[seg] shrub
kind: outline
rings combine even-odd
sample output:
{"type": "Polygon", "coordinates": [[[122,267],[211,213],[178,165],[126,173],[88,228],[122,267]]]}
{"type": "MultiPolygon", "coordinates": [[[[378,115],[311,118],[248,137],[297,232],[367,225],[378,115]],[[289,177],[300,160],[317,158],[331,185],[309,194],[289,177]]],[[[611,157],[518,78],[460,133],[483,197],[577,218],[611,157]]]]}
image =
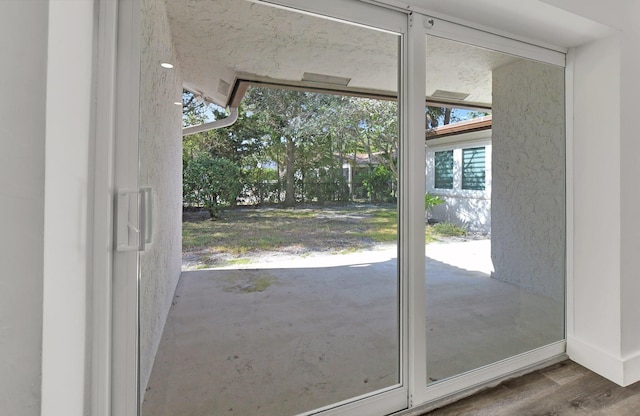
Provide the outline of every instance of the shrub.
{"type": "Polygon", "coordinates": [[[443,204],[445,202],[443,199],[436,195],[430,193],[426,193],[424,198],[425,206],[425,211],[430,215],[431,211],[434,206],[443,204]]]}
{"type": "Polygon", "coordinates": [[[309,175],[305,178],[305,197],[309,200],[314,200],[319,203],[340,201],[339,202],[349,201],[349,189],[340,169],[331,169],[321,169],[311,171],[309,175]]]}
{"type": "Polygon", "coordinates": [[[392,185],[393,177],[393,173],[385,166],[379,165],[374,168],[371,168],[369,172],[364,177],[362,183],[367,192],[367,196],[374,202],[385,201],[391,201],[393,198],[393,189],[392,185]]]}
{"type": "Polygon", "coordinates": [[[212,157],[206,153],[188,162],[183,170],[183,202],[187,205],[194,205],[203,207],[209,211],[213,218],[222,205],[234,205],[243,187],[240,168],[228,159],[212,157]]]}
{"type": "Polygon", "coordinates": [[[461,227],[451,223],[442,222],[444,223],[437,223],[432,226],[435,233],[442,236],[465,236],[467,233],[465,229],[461,227]]]}
{"type": "Polygon", "coordinates": [[[266,202],[264,201],[271,202],[275,201],[279,186],[278,179],[278,171],[274,168],[269,168],[255,167],[246,168],[244,174],[247,197],[251,203],[260,204],[266,202]]]}

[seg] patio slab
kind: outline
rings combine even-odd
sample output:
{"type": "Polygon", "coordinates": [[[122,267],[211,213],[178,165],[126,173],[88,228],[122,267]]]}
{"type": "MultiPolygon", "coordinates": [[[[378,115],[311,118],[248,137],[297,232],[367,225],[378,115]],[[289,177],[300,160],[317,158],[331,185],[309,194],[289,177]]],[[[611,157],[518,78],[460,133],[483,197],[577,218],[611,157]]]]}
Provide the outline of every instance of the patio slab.
{"type": "MultiPolygon", "coordinates": [[[[398,380],[398,315],[395,247],[388,247],[380,250],[336,256],[324,256],[248,265],[252,269],[214,270],[184,272],[179,283],[157,355],[142,410],[144,416],[181,415],[239,415],[284,416],[297,414],[394,385],[398,380]]],[[[427,245],[427,321],[429,378],[439,380],[553,342],[562,331],[558,306],[550,300],[489,277],[488,245],[487,241],[427,245]]]]}

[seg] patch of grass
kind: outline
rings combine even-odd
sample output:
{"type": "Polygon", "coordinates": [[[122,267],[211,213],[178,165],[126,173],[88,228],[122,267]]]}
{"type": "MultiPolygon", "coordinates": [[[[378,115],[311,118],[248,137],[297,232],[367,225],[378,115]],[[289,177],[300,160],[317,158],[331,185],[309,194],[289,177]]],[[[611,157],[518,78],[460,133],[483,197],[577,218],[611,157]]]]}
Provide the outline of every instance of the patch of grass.
{"type": "Polygon", "coordinates": [[[340,249],[354,245],[359,247],[363,245],[363,237],[369,240],[366,244],[381,242],[396,241],[396,215],[395,208],[387,207],[377,207],[364,209],[354,206],[337,209],[333,208],[277,209],[240,209],[227,211],[217,221],[205,220],[183,222],[183,251],[188,252],[206,250],[238,256],[264,251],[332,251],[336,246],[340,249]]]}
{"type": "Polygon", "coordinates": [[[239,275],[237,276],[232,276],[227,278],[227,283],[224,289],[225,291],[242,294],[247,293],[263,292],[278,280],[269,275],[261,276],[253,276],[239,275]]]}
{"type": "Polygon", "coordinates": [[[230,265],[243,265],[251,263],[251,259],[249,258],[235,258],[227,261],[227,264],[230,265]]]}
{"type": "MultiPolygon", "coordinates": [[[[232,257],[224,264],[246,264],[253,255],[273,251],[308,254],[315,252],[338,253],[349,253],[369,248],[375,245],[385,243],[396,243],[398,236],[398,215],[396,205],[390,204],[377,206],[355,204],[337,207],[323,207],[284,209],[275,208],[237,209],[224,211],[215,221],[204,219],[184,220],[183,225],[183,252],[203,252],[232,257]]],[[[429,226],[426,230],[425,238],[427,242],[435,241],[435,231],[429,226]]],[[[208,258],[199,261],[208,265],[212,261],[208,258]]]]}
{"type": "Polygon", "coordinates": [[[467,233],[465,229],[461,227],[454,224],[444,222],[442,223],[437,223],[432,226],[433,232],[438,235],[443,236],[465,236],[467,233]]]}
{"type": "Polygon", "coordinates": [[[333,254],[349,254],[354,253],[359,251],[359,248],[357,247],[349,247],[341,250],[335,251],[334,250],[333,254]]]}

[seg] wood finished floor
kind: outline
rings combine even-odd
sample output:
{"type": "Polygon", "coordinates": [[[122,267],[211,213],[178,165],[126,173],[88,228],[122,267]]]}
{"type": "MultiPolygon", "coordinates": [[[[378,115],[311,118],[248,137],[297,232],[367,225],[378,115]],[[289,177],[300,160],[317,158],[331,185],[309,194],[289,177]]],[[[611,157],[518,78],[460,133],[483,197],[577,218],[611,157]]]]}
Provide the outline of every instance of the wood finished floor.
{"type": "Polygon", "coordinates": [[[568,360],[555,365],[503,383],[499,385],[442,408],[424,414],[430,416],[482,416],[563,416],[578,415],[601,416],[640,416],[640,382],[624,388],[568,360]]]}

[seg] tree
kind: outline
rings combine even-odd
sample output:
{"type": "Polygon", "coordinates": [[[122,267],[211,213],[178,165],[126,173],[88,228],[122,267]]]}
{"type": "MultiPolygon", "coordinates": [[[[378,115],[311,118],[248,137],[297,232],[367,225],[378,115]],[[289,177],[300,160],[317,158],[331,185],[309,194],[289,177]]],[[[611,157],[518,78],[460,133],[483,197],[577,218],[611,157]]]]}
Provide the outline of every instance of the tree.
{"type": "Polygon", "coordinates": [[[398,116],[397,103],[394,101],[389,101],[366,99],[357,99],[353,101],[358,103],[361,109],[361,119],[359,123],[362,137],[366,138],[366,147],[370,164],[381,165],[385,166],[392,175],[392,180],[397,181],[398,177],[397,159],[398,143],[398,116]]]}
{"type": "MultiPolygon", "coordinates": [[[[237,122],[227,128],[216,129],[190,135],[183,137],[183,156],[191,159],[202,153],[206,153],[214,157],[222,157],[232,161],[239,166],[243,165],[245,158],[260,150],[263,143],[262,138],[266,133],[256,118],[248,115],[244,105],[240,105],[238,118],[237,122]]],[[[215,120],[227,117],[226,111],[212,106],[207,110],[215,120]]],[[[191,119],[200,119],[195,108],[195,114],[189,114],[185,117],[191,119]]]]}
{"type": "Polygon", "coordinates": [[[316,125],[313,121],[321,112],[328,100],[326,95],[284,89],[262,88],[253,87],[247,93],[245,97],[247,109],[251,111],[253,116],[259,121],[270,137],[270,144],[276,151],[275,157],[279,170],[284,164],[285,192],[284,206],[292,206],[296,203],[295,193],[296,171],[300,170],[295,157],[300,154],[299,148],[304,140],[312,140],[317,132],[316,125]],[[283,150],[282,155],[279,150],[283,150]]]}

